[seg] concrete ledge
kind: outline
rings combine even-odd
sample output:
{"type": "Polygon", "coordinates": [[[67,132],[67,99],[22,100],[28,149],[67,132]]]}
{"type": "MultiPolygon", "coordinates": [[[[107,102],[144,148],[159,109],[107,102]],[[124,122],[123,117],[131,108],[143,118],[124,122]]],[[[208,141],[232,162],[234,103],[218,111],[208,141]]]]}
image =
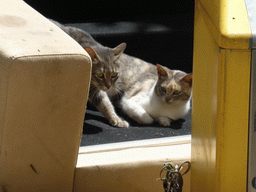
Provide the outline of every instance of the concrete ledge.
{"type": "MultiPolygon", "coordinates": [[[[99,191],[110,192],[150,191],[154,192],[163,190],[162,183],[161,181],[156,181],[162,168],[164,163],[171,162],[178,164],[190,159],[190,136],[179,136],[181,137],[166,138],[164,142],[160,139],[156,139],[132,142],[126,142],[122,143],[101,145],[97,146],[80,148],[77,165],[75,173],[74,190],[76,192],[95,192],[99,191]]],[[[189,191],[190,187],[190,174],[184,175],[184,184],[183,191],[189,191]]]]}

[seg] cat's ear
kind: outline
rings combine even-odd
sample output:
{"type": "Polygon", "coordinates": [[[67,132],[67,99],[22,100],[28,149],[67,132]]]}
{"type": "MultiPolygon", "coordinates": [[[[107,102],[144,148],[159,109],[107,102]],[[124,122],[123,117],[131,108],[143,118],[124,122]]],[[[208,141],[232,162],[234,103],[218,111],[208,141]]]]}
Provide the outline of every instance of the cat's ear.
{"type": "Polygon", "coordinates": [[[164,77],[168,76],[168,73],[166,71],[161,65],[157,64],[156,66],[157,66],[158,75],[164,77]]]}
{"type": "Polygon", "coordinates": [[[113,49],[115,58],[117,59],[124,51],[126,47],[126,43],[122,43],[113,49]]]}
{"type": "Polygon", "coordinates": [[[85,48],[85,49],[90,56],[92,61],[93,61],[98,58],[97,54],[95,52],[92,48],[88,47],[85,48]]]}
{"type": "Polygon", "coordinates": [[[190,87],[192,87],[192,83],[193,77],[192,73],[190,74],[188,74],[181,78],[181,81],[188,83],[190,87]]]}

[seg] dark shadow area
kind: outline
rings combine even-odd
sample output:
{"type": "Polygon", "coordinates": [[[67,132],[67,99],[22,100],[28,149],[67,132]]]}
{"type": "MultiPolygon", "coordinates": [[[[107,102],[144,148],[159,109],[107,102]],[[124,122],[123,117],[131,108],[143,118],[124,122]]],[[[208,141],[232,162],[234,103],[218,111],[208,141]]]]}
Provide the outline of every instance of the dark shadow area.
{"type": "Polygon", "coordinates": [[[126,54],[137,57],[151,63],[164,65],[172,69],[178,69],[187,72],[192,72],[193,44],[193,14],[189,13],[185,13],[187,14],[172,16],[166,16],[161,19],[157,19],[146,21],[126,21],[111,23],[73,23],[68,23],[67,25],[75,26],[84,30],[91,34],[97,41],[106,46],[113,48],[123,42],[127,42],[127,47],[125,51],[126,54]]]}
{"type": "Polygon", "coordinates": [[[28,4],[45,16],[45,17],[54,19],[64,23],[84,23],[93,22],[104,23],[108,22],[109,23],[119,21],[144,20],[148,20],[160,18],[167,16],[187,13],[193,11],[194,1],[188,0],[182,0],[184,1],[176,0],[165,1],[131,0],[127,0],[119,1],[115,0],[103,1],[98,0],[90,1],[79,1],[75,0],[71,1],[49,0],[25,0],[28,4]]]}

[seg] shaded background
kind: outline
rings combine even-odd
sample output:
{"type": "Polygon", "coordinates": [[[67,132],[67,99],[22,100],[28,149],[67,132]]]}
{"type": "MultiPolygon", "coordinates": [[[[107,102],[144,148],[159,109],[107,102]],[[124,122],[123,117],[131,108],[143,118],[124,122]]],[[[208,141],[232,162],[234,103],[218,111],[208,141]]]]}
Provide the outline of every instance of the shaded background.
{"type": "MultiPolygon", "coordinates": [[[[67,1],[33,0],[24,0],[31,6],[47,18],[53,19],[59,22],[81,28],[91,34],[97,41],[106,46],[110,47],[114,47],[123,42],[127,43],[126,53],[154,64],[158,63],[173,69],[177,69],[182,70],[188,73],[192,72],[193,48],[194,3],[195,2],[191,0],[147,1],[100,1],[96,0],[92,1],[67,1]]],[[[103,116],[92,107],[88,105],[88,108],[86,113],[81,146],[126,141],[130,141],[142,139],[157,138],[190,134],[191,132],[191,115],[190,113],[182,119],[172,123],[171,127],[161,127],[157,124],[146,126],[142,126],[137,124],[119,111],[118,112],[123,118],[129,121],[131,127],[124,129],[110,126],[103,116]]]]}

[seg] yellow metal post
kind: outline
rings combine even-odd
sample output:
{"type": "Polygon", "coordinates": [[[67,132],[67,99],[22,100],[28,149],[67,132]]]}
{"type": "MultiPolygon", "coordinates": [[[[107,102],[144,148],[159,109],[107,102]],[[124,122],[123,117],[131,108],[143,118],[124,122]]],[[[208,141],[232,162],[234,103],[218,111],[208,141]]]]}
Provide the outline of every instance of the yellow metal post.
{"type": "Polygon", "coordinates": [[[214,191],[219,192],[240,191],[242,192],[247,190],[247,167],[248,145],[249,114],[250,84],[251,51],[249,48],[249,40],[251,37],[251,29],[244,0],[220,0],[216,1],[206,0],[196,0],[195,9],[194,50],[193,77],[194,77],[193,88],[192,131],[192,145],[191,154],[192,167],[191,178],[191,192],[206,192],[214,191]]]}

